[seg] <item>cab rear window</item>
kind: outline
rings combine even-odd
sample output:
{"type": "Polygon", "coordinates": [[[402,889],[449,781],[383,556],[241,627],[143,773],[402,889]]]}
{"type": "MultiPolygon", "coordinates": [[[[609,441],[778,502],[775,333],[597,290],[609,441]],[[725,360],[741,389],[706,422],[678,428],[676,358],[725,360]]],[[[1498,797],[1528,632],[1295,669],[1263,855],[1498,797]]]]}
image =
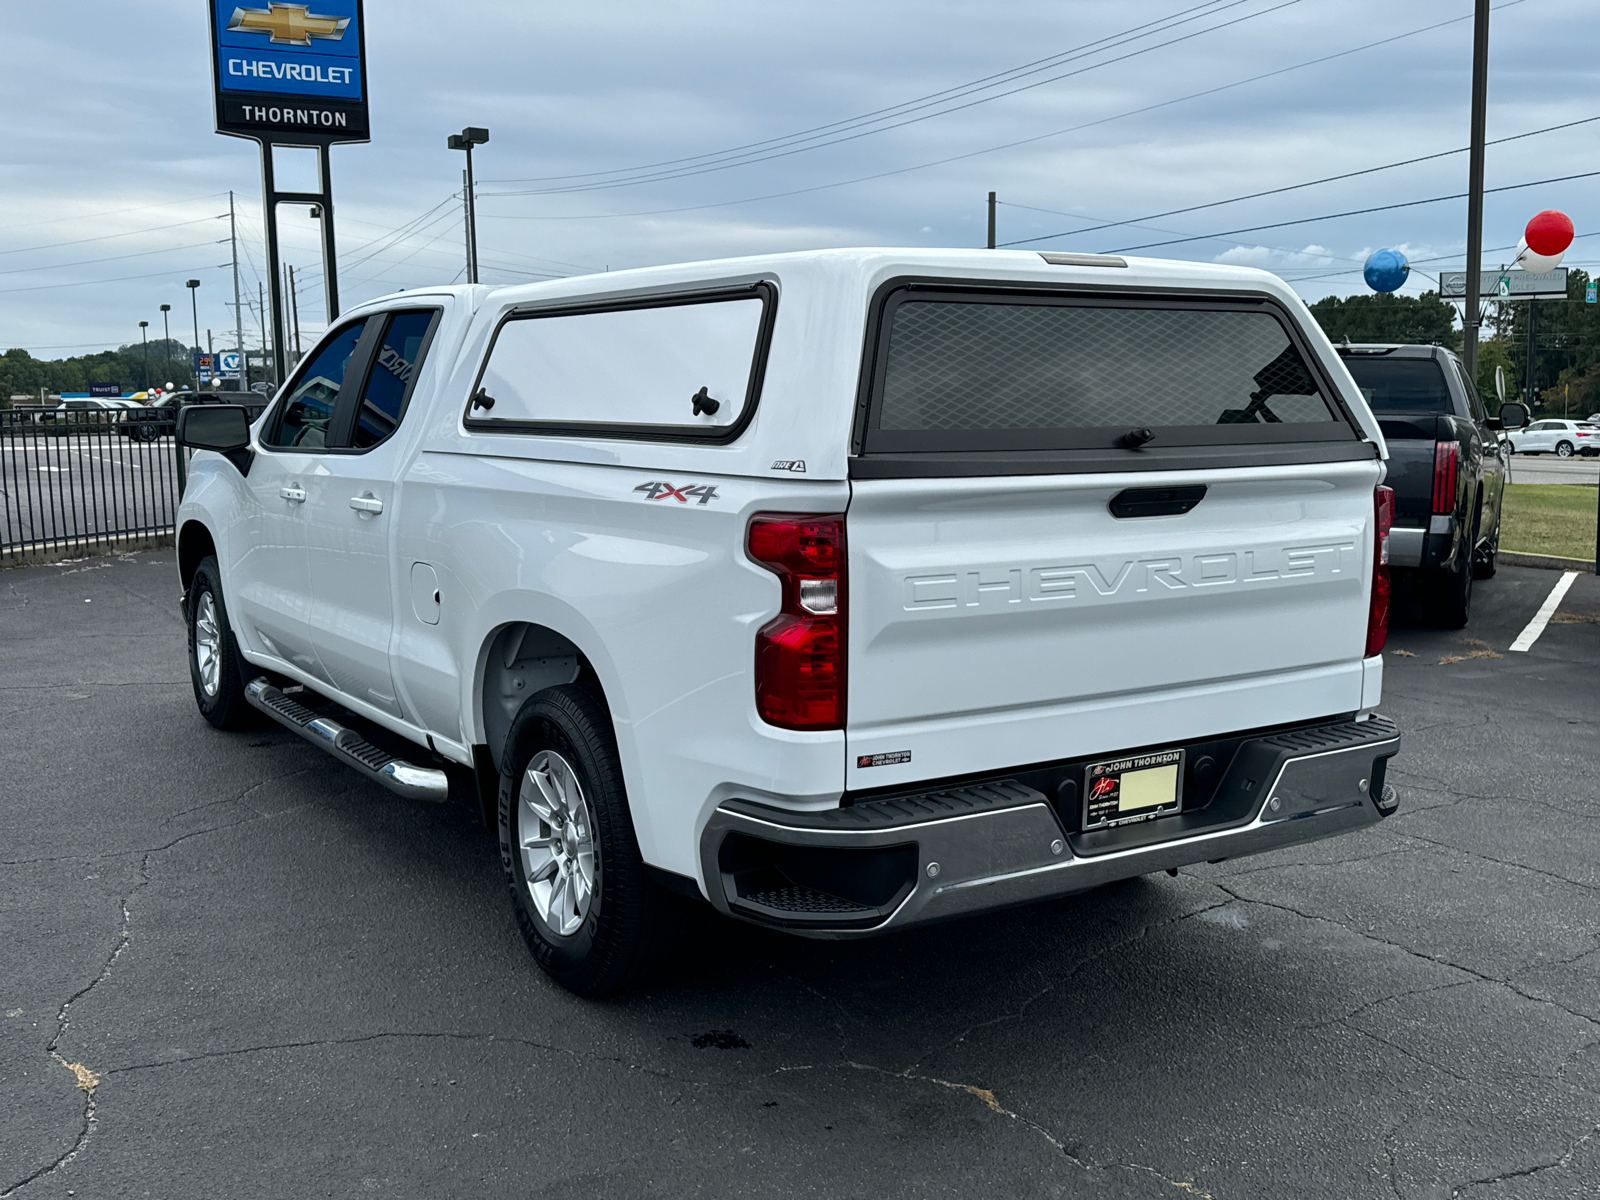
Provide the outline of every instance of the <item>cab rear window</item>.
{"type": "Polygon", "coordinates": [[[1318,378],[1284,316],[1270,303],[924,292],[910,288],[888,298],[880,320],[866,450],[915,451],[1083,449],[1127,446],[1129,437],[1167,446],[1349,438],[1354,434],[1318,378]]]}
{"type": "Polygon", "coordinates": [[[1448,413],[1454,410],[1443,370],[1433,358],[1388,358],[1345,355],[1344,362],[1374,413],[1448,413]]]}

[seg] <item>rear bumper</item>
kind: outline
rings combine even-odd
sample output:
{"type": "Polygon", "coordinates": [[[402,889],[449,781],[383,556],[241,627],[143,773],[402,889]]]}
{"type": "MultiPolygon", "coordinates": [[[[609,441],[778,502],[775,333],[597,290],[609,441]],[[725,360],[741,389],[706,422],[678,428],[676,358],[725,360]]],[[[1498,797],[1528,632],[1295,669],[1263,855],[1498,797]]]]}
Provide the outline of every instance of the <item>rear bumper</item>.
{"type": "Polygon", "coordinates": [[[1398,806],[1393,791],[1382,783],[1388,758],[1399,750],[1400,733],[1391,721],[1377,716],[1365,722],[1341,721],[1250,740],[1241,745],[1208,807],[1139,825],[1084,834],[1068,831],[1048,796],[1017,781],[1005,779],[908,795],[817,813],[793,813],[743,800],[726,801],[715,811],[701,838],[702,867],[711,903],[725,913],[813,937],[858,937],[1090,889],[1106,883],[1171,868],[1249,855],[1340,834],[1375,823],[1398,806]]]}

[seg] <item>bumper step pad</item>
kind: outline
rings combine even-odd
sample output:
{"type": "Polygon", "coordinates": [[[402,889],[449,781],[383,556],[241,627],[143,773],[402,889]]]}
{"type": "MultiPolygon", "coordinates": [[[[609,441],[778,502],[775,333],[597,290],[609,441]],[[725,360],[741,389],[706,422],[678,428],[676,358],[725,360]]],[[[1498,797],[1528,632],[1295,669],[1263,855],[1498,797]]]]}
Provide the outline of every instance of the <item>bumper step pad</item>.
{"type": "Polygon", "coordinates": [[[411,799],[442,802],[448,798],[448,781],[444,771],[419,767],[391,755],[368,742],[353,730],[299,703],[261,677],[246,685],[245,698],[252,706],[392,792],[411,799]]]}

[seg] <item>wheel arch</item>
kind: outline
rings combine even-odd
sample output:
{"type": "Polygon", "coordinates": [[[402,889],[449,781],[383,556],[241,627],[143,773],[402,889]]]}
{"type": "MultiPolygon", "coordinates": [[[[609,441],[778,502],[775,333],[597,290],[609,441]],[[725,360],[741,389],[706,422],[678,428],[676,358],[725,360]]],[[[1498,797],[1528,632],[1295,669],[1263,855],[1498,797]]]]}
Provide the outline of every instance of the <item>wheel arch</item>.
{"type": "Polygon", "coordinates": [[[185,522],[180,529],[177,540],[178,562],[181,582],[186,593],[200,563],[208,556],[217,555],[216,543],[210,531],[201,521],[192,519],[185,522]]]}
{"type": "Polygon", "coordinates": [[[593,690],[608,712],[613,711],[603,682],[590,657],[567,635],[547,625],[531,621],[507,621],[487,632],[480,644],[474,688],[477,722],[496,770],[503,769],[502,754],[507,734],[518,711],[527,699],[543,689],[576,681],[593,690]]]}

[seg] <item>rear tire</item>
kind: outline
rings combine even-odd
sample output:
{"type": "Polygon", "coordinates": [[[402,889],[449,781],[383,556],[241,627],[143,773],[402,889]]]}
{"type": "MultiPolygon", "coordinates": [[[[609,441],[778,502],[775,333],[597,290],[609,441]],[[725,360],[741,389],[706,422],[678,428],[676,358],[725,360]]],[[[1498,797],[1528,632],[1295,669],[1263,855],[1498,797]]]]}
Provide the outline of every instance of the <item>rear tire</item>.
{"type": "Polygon", "coordinates": [[[1434,581],[1436,592],[1434,615],[1436,621],[1442,628],[1459,629],[1468,625],[1474,574],[1474,548],[1476,544],[1477,520],[1458,551],[1459,562],[1453,569],[1437,574],[1434,581]]]}
{"type": "Polygon", "coordinates": [[[223,596],[217,560],[209,555],[197,567],[185,598],[185,613],[188,630],[188,654],[191,679],[197,706],[207,721],[218,729],[231,730],[243,729],[255,724],[254,712],[244,697],[246,667],[232,630],[223,596]]]}
{"type": "Polygon", "coordinates": [[[611,719],[602,701],[584,688],[564,684],[528,698],[512,723],[502,754],[498,821],[503,865],[518,925],[539,966],[565,988],[581,996],[597,998],[643,979],[671,954],[680,917],[680,903],[650,880],[640,853],[628,805],[611,719]]]}
{"type": "Polygon", "coordinates": [[[1476,578],[1481,579],[1493,578],[1497,571],[1498,543],[1501,531],[1497,523],[1492,540],[1475,556],[1473,569],[1476,578]]]}
{"type": "Polygon", "coordinates": [[[1573,456],[1574,452],[1574,447],[1572,443],[1567,441],[1562,441],[1556,446],[1555,451],[1556,455],[1561,458],[1569,458],[1573,456]]]}

